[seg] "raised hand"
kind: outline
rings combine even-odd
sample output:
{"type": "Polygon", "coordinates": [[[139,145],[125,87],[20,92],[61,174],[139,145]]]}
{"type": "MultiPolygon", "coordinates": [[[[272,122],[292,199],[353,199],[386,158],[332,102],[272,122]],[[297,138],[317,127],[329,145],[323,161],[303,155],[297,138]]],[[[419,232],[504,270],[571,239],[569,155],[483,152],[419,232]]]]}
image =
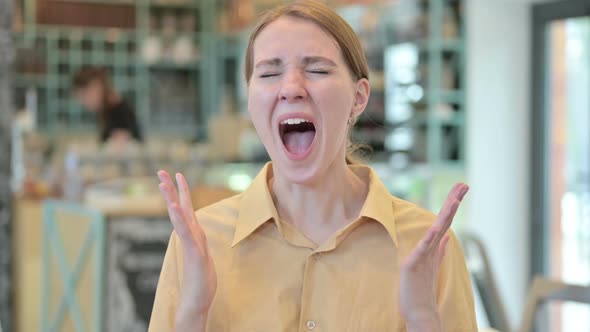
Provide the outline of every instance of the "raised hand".
{"type": "Polygon", "coordinates": [[[205,233],[196,218],[188,185],[184,176],[180,173],[176,174],[177,189],[169,174],[161,169],[157,174],[161,182],[159,188],[166,202],[169,216],[175,231],[181,242],[183,257],[183,266],[180,304],[177,310],[176,323],[176,329],[180,331],[186,330],[185,327],[189,327],[194,330],[200,330],[197,326],[206,324],[206,318],[217,288],[217,278],[214,263],[208,247],[205,233]]]}
{"type": "Polygon", "coordinates": [[[441,318],[438,313],[436,297],[436,285],[440,267],[442,262],[449,237],[446,233],[450,227],[459,205],[469,188],[464,184],[457,184],[450,192],[436,220],[416,247],[403,261],[400,276],[400,284],[399,299],[400,309],[409,331],[413,329],[419,331],[441,331],[441,318]]]}

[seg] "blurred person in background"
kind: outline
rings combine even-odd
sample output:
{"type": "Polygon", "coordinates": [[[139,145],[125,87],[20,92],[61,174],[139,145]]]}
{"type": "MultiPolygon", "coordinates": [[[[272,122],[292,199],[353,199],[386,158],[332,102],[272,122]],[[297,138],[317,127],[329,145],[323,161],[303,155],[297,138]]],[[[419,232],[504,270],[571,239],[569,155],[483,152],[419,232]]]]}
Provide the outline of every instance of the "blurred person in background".
{"type": "Polygon", "coordinates": [[[75,98],[80,102],[83,107],[89,111],[96,113],[98,122],[99,136],[100,143],[113,143],[117,145],[122,145],[131,140],[142,142],[143,138],[137,119],[135,112],[128,102],[115,90],[111,84],[110,78],[106,71],[102,68],[89,66],[81,68],[72,78],[72,87],[75,98]]]}
{"type": "Polygon", "coordinates": [[[367,105],[370,93],[368,63],[358,37],[342,17],[320,1],[298,1],[275,9],[263,17],[252,33],[246,53],[245,78],[248,84],[248,111],[259,136],[272,160],[262,170],[245,192],[196,211],[193,207],[189,188],[183,174],[175,174],[176,185],[167,171],[158,172],[161,192],[166,201],[174,231],[171,236],[158,283],[149,332],[178,331],[360,331],[469,332],[477,331],[471,282],[460,245],[450,227],[459,205],[469,188],[464,184],[457,184],[451,191],[439,214],[435,215],[415,205],[392,196],[371,167],[358,161],[349,138],[352,127],[367,105]]]}

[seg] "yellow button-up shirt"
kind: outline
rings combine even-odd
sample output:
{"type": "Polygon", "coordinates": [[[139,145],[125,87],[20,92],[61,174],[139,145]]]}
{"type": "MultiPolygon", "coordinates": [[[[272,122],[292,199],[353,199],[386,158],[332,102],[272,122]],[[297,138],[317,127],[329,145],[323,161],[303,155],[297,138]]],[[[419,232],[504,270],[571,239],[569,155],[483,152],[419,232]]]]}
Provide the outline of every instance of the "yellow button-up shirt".
{"type": "MultiPolygon", "coordinates": [[[[366,332],[405,331],[405,324],[399,312],[398,295],[401,262],[417,244],[435,219],[435,215],[407,202],[392,196],[369,166],[351,166],[352,171],[369,183],[368,193],[358,219],[344,227],[318,247],[289,224],[280,220],[267,183],[272,174],[272,164],[268,163],[245,192],[196,211],[197,219],[204,228],[217,273],[218,288],[209,312],[207,332],[264,332],[277,331],[366,332]]],[[[456,238],[452,233],[438,279],[437,298],[445,332],[477,332],[471,284],[462,251],[456,238]]],[[[179,238],[173,233],[170,240],[159,281],[149,329],[150,332],[172,331],[182,283],[182,249],[179,238]]]]}

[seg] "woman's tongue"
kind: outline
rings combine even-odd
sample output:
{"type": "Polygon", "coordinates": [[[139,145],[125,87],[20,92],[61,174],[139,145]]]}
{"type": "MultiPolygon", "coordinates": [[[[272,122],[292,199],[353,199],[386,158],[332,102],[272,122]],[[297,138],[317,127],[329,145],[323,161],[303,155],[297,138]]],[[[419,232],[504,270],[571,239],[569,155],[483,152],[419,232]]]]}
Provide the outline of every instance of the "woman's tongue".
{"type": "Polygon", "coordinates": [[[294,131],[290,132],[284,134],[284,138],[283,140],[286,148],[289,152],[293,154],[298,155],[305,153],[308,149],[312,143],[315,135],[315,132],[312,130],[308,130],[303,132],[294,131]]]}

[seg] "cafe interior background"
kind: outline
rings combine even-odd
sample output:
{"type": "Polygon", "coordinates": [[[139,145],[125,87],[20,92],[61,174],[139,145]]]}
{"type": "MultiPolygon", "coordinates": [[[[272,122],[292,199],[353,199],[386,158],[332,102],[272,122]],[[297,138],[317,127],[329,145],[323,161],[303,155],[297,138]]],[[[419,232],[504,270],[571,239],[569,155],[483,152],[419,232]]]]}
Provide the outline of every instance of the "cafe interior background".
{"type": "MultiPolygon", "coordinates": [[[[286,0],[2,0],[0,11],[0,331],[146,331],[166,243],[172,228],[157,188],[156,170],[185,173],[190,183],[196,208],[244,190],[268,158],[246,115],[246,87],[242,75],[245,44],[258,14],[286,0]],[[144,144],[98,144],[96,138],[96,118],[75,101],[70,90],[72,74],[85,65],[101,66],[109,71],[115,88],[133,105],[146,138],[144,144]]],[[[437,212],[452,183],[465,180],[472,188],[453,226],[462,241],[472,278],[480,327],[506,331],[590,331],[590,116],[590,0],[535,1],[531,0],[328,0],[360,36],[371,66],[371,100],[355,127],[352,138],[373,147],[368,159],[393,194],[437,212]]]]}

